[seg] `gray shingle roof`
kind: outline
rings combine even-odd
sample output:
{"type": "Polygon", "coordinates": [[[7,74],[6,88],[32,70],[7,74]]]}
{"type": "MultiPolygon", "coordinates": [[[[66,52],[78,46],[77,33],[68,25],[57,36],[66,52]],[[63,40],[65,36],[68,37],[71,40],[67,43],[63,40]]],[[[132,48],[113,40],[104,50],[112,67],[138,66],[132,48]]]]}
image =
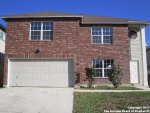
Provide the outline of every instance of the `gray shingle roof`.
{"type": "Polygon", "coordinates": [[[99,16],[85,15],[84,14],[83,21],[84,22],[128,22],[128,19],[116,18],[111,17],[99,16]]]}
{"type": "Polygon", "coordinates": [[[146,23],[146,21],[142,21],[129,19],[117,18],[110,17],[100,16],[89,15],[75,14],[66,13],[54,12],[38,12],[34,13],[30,13],[20,14],[7,15],[3,15],[2,17],[6,22],[7,18],[43,18],[48,17],[46,18],[50,17],[48,18],[53,17],[77,17],[82,18],[82,23],[114,23],[114,22],[118,23],[122,23],[135,22],[135,23],[144,22],[146,23]]]}
{"type": "Polygon", "coordinates": [[[53,12],[34,12],[36,13],[31,13],[17,14],[7,15],[3,15],[3,17],[11,18],[12,17],[17,17],[15,18],[20,17],[35,17],[46,16],[44,17],[49,16],[83,16],[81,15],[73,14],[67,13],[53,12]]]}

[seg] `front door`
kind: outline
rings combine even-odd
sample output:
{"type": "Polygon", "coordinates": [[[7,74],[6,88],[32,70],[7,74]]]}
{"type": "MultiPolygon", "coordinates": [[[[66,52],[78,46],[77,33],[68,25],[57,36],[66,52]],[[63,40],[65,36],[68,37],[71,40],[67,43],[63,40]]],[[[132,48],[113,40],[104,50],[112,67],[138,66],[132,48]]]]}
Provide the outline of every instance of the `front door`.
{"type": "Polygon", "coordinates": [[[138,83],[138,62],[136,61],[130,61],[130,79],[131,83],[138,83]]]}

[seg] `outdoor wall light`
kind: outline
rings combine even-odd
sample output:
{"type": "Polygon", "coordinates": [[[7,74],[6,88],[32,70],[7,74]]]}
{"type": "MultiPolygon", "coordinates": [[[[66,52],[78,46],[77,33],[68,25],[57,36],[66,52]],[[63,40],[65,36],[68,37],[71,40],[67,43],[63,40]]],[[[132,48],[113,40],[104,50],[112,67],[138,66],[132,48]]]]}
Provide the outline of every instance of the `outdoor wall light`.
{"type": "Polygon", "coordinates": [[[42,49],[42,47],[41,47],[37,48],[37,50],[35,52],[36,54],[40,52],[42,49]]]}
{"type": "Polygon", "coordinates": [[[42,47],[39,47],[38,49],[39,53],[42,49],[42,47]]]}

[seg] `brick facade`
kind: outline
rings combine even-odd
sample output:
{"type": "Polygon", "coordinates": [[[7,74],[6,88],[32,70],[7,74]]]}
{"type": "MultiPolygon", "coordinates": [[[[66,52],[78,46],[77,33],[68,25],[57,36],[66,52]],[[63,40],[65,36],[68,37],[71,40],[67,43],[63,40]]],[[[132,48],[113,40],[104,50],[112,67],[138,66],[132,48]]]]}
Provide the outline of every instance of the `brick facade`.
{"type": "MultiPolygon", "coordinates": [[[[52,19],[13,19],[7,20],[7,24],[6,31],[7,35],[6,40],[6,45],[4,73],[4,82],[3,80],[4,85],[7,85],[8,65],[8,59],[15,58],[73,58],[74,60],[74,83],[77,84],[84,84],[85,74],[85,67],[90,66],[92,66],[92,60],[95,59],[114,59],[115,64],[119,64],[123,70],[124,73],[122,82],[124,83],[122,84],[128,84],[130,83],[129,60],[130,60],[129,53],[129,48],[128,29],[127,25],[111,25],[113,28],[113,44],[91,44],[91,27],[94,25],[82,25],[80,24],[80,20],[79,18],[69,19],[58,18],[54,18],[52,19]],[[30,21],[53,21],[54,28],[53,35],[53,40],[51,41],[33,41],[29,40],[30,36],[30,21]],[[42,47],[42,51],[40,53],[36,54],[35,52],[38,47],[42,47]]],[[[95,80],[95,84],[105,84],[110,83],[108,79],[109,78],[98,78],[96,79],[95,80]]],[[[107,26],[105,25],[98,25],[101,26],[107,26]]]]}

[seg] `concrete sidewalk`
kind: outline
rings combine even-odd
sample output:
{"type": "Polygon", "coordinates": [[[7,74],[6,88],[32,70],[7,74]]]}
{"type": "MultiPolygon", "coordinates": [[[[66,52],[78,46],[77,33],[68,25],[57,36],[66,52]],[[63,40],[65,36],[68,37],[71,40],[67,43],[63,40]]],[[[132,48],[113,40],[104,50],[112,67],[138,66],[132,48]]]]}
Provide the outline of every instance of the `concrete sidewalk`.
{"type": "Polygon", "coordinates": [[[142,89],[148,91],[150,91],[150,87],[146,86],[134,86],[134,87],[142,89]]]}
{"type": "Polygon", "coordinates": [[[78,89],[74,89],[74,92],[143,92],[147,91],[145,92],[150,91],[150,88],[147,86],[133,86],[137,88],[141,89],[143,90],[88,90],[78,89]]]}

